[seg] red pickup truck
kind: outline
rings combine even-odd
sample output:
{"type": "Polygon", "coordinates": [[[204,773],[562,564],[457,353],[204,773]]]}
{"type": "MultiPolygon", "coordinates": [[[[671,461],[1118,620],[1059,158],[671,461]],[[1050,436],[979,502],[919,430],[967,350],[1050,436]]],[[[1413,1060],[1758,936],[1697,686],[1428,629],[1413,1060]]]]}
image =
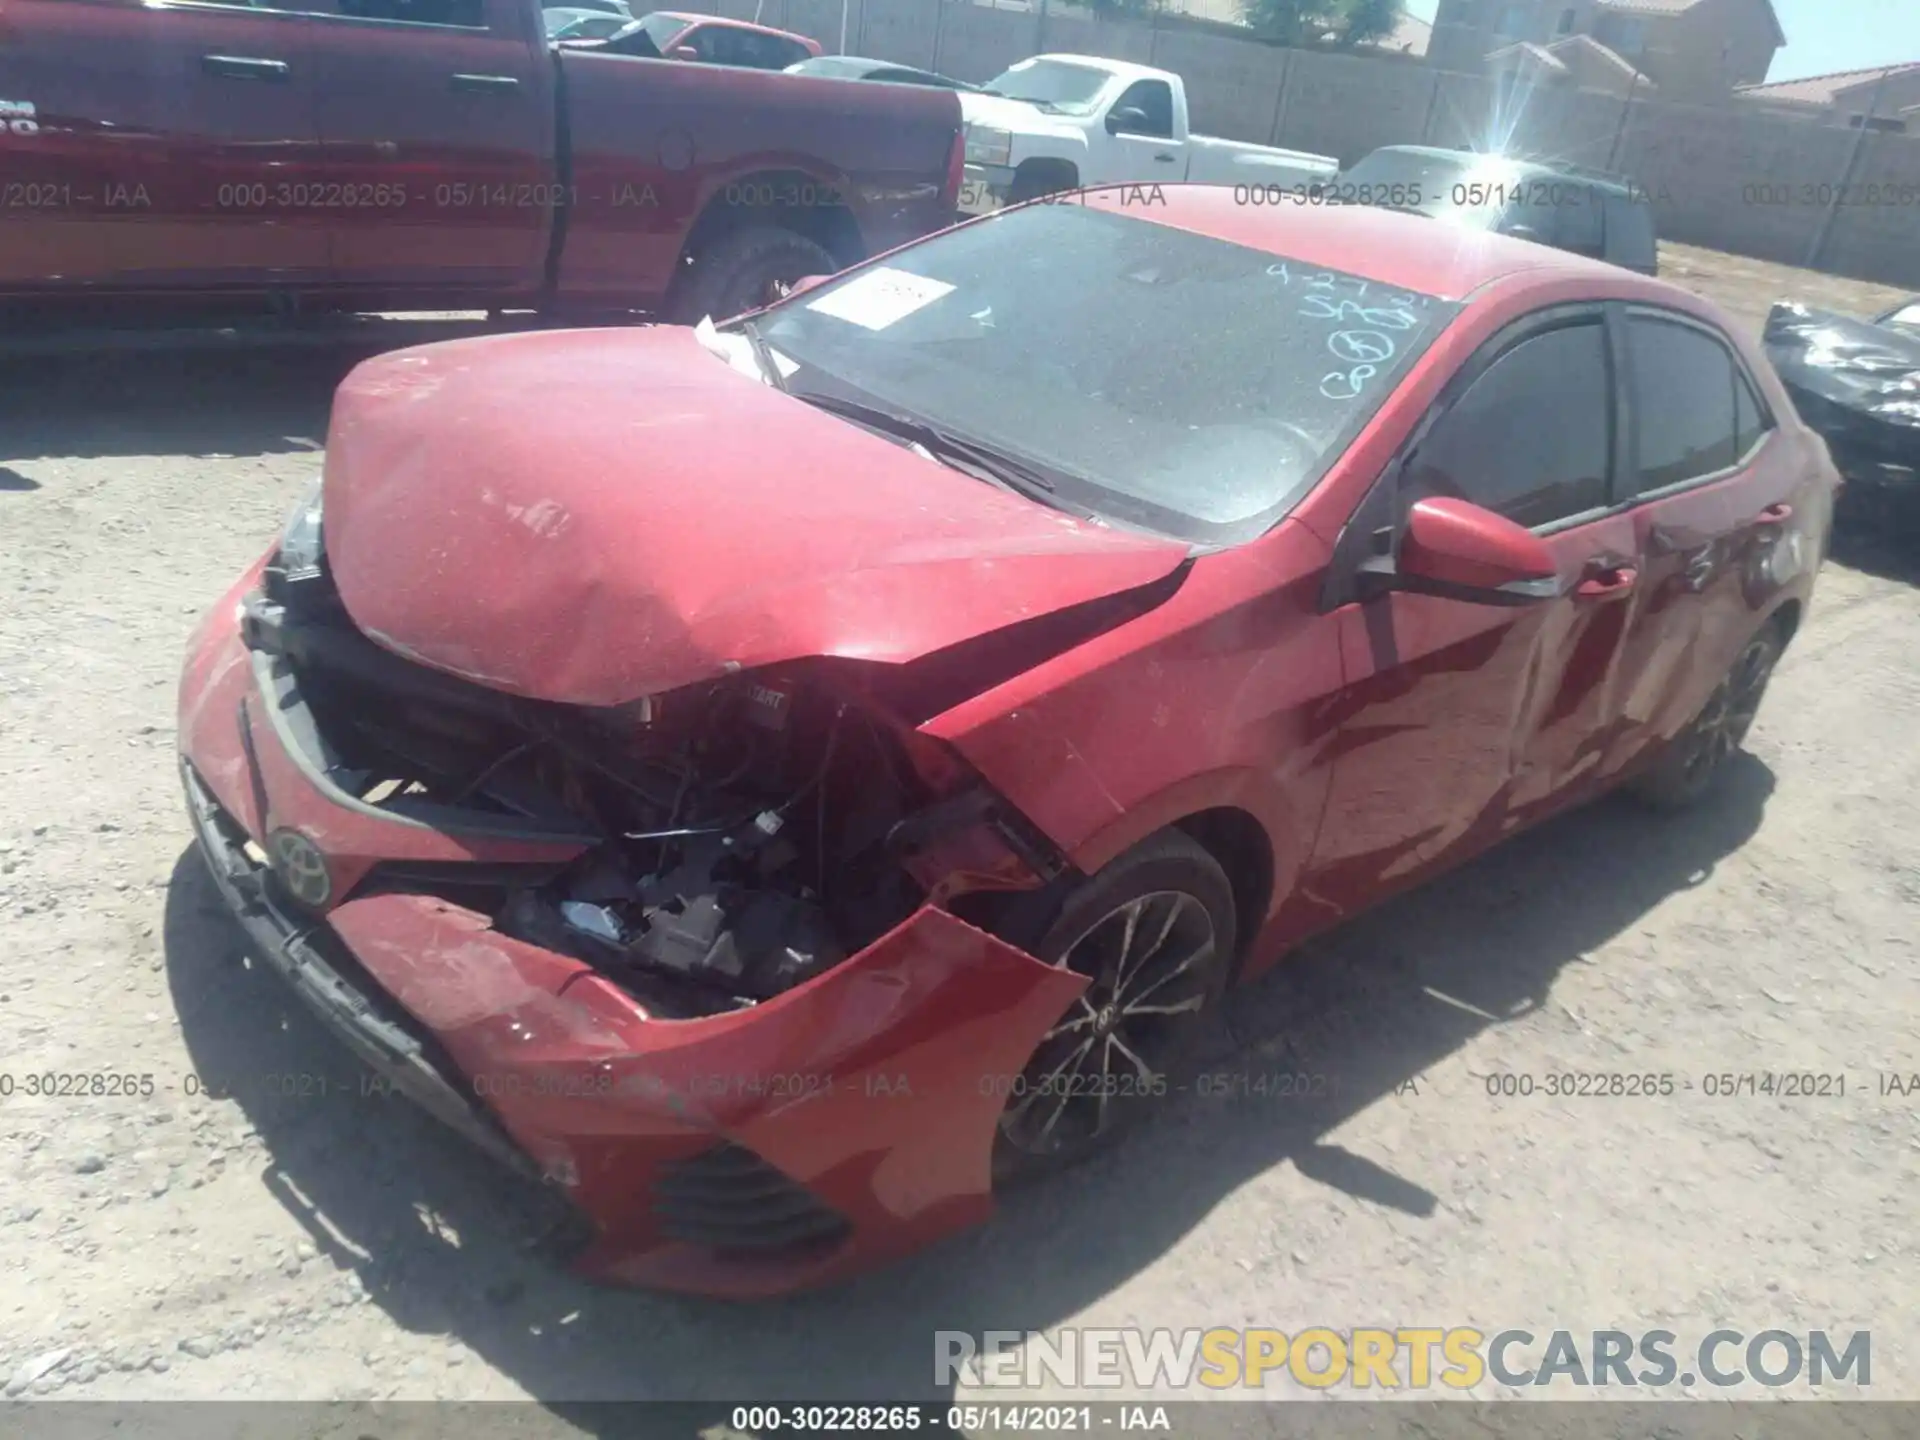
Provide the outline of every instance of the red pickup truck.
{"type": "Polygon", "coordinates": [[[952,93],[651,60],[548,45],[537,0],[280,0],[282,9],[214,0],[7,0],[0,8],[0,300],[264,298],[298,310],[532,309],[553,312],[642,309],[687,321],[749,309],[801,275],[832,271],[953,221],[963,161],[960,107],[952,93]]]}

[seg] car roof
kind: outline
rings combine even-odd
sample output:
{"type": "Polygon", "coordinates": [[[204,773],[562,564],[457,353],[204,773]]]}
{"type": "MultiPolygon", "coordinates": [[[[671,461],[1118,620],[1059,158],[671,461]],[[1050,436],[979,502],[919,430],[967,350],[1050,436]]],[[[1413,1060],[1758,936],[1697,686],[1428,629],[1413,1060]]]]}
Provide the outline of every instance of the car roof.
{"type": "Polygon", "coordinates": [[[1534,243],[1375,206],[1313,203],[1281,193],[1274,204],[1241,204],[1246,187],[1188,184],[1131,184],[1088,189],[1080,196],[1089,207],[1106,209],[1273,254],[1294,266],[1341,271],[1384,286],[1459,301],[1490,283],[1521,273],[1544,278],[1584,277],[1615,283],[1631,277],[1616,266],[1534,243]]]}
{"type": "Polygon", "coordinates": [[[1498,160],[1510,165],[1519,173],[1526,176],[1548,176],[1579,180],[1596,188],[1623,195],[1632,195],[1633,182],[1625,176],[1569,162],[1558,162],[1527,157],[1500,157],[1478,152],[1417,145],[1393,145],[1380,148],[1393,153],[1414,155],[1428,158],[1466,161],[1470,162],[1498,160]]]}
{"type": "Polygon", "coordinates": [[[646,13],[660,15],[691,24],[698,23],[736,29],[788,39],[801,39],[796,33],[717,15],[670,11],[654,11],[646,13]]]}

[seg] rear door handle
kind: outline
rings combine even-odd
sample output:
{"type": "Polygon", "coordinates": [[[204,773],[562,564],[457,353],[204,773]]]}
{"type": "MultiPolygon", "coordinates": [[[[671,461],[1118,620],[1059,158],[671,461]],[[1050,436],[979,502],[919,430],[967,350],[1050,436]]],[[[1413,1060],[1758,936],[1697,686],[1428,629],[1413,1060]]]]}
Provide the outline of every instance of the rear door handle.
{"type": "Polygon", "coordinates": [[[1776,526],[1785,524],[1791,519],[1794,512],[1790,504],[1782,502],[1771,505],[1762,510],[1757,518],[1757,523],[1764,526],[1776,526]]]}
{"type": "Polygon", "coordinates": [[[502,94],[518,91],[520,83],[517,77],[503,75],[456,73],[451,76],[451,87],[461,91],[502,94]]]}
{"type": "Polygon", "coordinates": [[[1589,566],[1585,576],[1576,588],[1576,597],[1591,601],[1609,601],[1625,598],[1632,591],[1638,580],[1638,570],[1630,566],[1598,562],[1589,566]]]}
{"type": "Polygon", "coordinates": [[[211,74],[223,78],[275,82],[284,82],[290,78],[290,67],[286,62],[273,59],[215,54],[207,54],[202,57],[202,69],[211,74]]]}

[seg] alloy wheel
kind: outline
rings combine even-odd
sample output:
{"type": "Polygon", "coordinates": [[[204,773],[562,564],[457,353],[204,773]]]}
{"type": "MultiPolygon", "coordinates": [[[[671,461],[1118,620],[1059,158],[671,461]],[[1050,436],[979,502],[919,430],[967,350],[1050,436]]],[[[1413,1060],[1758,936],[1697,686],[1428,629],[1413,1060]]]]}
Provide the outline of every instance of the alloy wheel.
{"type": "Polygon", "coordinates": [[[1713,693],[1688,736],[1683,775],[1689,786],[1698,782],[1732,756],[1744,740],[1755,719],[1777,656],[1777,649],[1769,635],[1764,634],[1751,641],[1728,675],[1713,693]]]}
{"type": "Polygon", "coordinates": [[[1167,1093],[1169,1066],[1192,1019],[1207,1006],[1216,938],[1212,917],[1195,895],[1167,889],[1138,896],[1106,913],[1067,947],[1058,963],[1090,979],[1089,987],[1042,1041],[1016,1085],[999,1124],[1007,1142],[1028,1155],[1051,1155],[1082,1148],[1107,1133],[1134,1101],[1167,1093]]]}

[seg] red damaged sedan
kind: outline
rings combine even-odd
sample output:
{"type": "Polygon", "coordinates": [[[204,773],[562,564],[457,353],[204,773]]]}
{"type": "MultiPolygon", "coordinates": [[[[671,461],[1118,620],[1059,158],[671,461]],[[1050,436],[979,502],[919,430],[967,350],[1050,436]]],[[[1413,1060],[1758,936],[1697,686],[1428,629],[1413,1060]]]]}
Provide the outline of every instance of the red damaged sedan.
{"type": "Polygon", "coordinates": [[[1160,205],[1125,190],[1016,209],[941,233],[725,326],[520,334],[402,351],[359,366],[338,391],[323,487],[194,637],[181,695],[182,766],[194,825],[222,891],[266,957],[355,1051],[468,1137],[563,1192],[590,1232],[576,1264],[598,1278],[732,1296],[777,1293],[840,1276],[984,1219],[995,1186],[1081,1157],[1163,1101],[1209,1007],[1302,939],[1550,814],[1622,784],[1667,807],[1699,799],[1741,740],[1811,597],[1838,477],[1756,348],[1708,304],[1671,286],[1565,253],[1372,209],[1236,207],[1231,190],[1167,187],[1160,205]]]}

